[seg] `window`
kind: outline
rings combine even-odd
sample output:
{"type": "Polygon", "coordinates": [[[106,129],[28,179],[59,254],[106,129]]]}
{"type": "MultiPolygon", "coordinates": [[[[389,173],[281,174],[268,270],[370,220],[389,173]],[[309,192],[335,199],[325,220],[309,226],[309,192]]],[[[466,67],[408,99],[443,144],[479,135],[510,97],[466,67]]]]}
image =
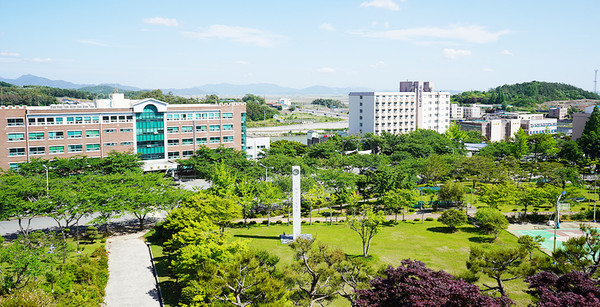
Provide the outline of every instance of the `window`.
{"type": "Polygon", "coordinates": [[[75,124],[82,124],[83,122],[83,117],[75,117],[75,124]]]}
{"type": "Polygon", "coordinates": [[[167,127],[167,133],[171,134],[176,133],[180,132],[179,131],[179,128],[177,127],[167,127]]]}
{"type": "Polygon", "coordinates": [[[171,139],[173,140],[168,140],[168,146],[175,146],[179,145],[179,139],[171,139]]]}
{"type": "Polygon", "coordinates": [[[229,131],[233,130],[233,125],[231,124],[227,124],[229,125],[223,125],[222,127],[223,131],[229,131]]]}
{"type": "Polygon", "coordinates": [[[221,142],[220,141],[220,137],[210,137],[210,143],[212,144],[221,142]]]}
{"type": "Polygon", "coordinates": [[[10,126],[24,126],[24,119],[22,118],[8,118],[7,121],[7,125],[10,126]]]}
{"type": "Polygon", "coordinates": [[[183,139],[181,140],[182,145],[193,145],[193,138],[185,138],[187,139],[183,139]]]}
{"type": "Polygon", "coordinates": [[[24,133],[9,133],[8,136],[8,141],[20,141],[25,139],[24,137],[24,133]]]}
{"type": "Polygon", "coordinates": [[[192,156],[193,156],[194,152],[190,150],[191,151],[183,151],[182,153],[182,157],[184,158],[188,158],[192,156]]]}
{"type": "Polygon", "coordinates": [[[129,141],[127,141],[119,143],[123,146],[129,146],[133,145],[133,142],[129,141]]]}
{"type": "Polygon", "coordinates": [[[122,128],[121,127],[120,132],[131,132],[134,130],[130,128],[122,128]]]}
{"type": "Polygon", "coordinates": [[[179,152],[168,152],[168,158],[170,159],[179,158],[179,152]]]}
{"type": "Polygon", "coordinates": [[[229,119],[233,118],[233,113],[223,113],[222,116],[223,119],[229,119]]]}
{"type": "Polygon", "coordinates": [[[77,138],[81,138],[82,136],[82,132],[80,131],[68,131],[68,138],[73,139],[77,138]]]}
{"type": "Polygon", "coordinates": [[[36,122],[35,118],[29,118],[28,121],[28,125],[35,125],[36,123],[36,122]]]}
{"type": "Polygon", "coordinates": [[[99,151],[100,149],[100,144],[86,144],[86,152],[88,152],[99,151]]]}
{"type": "Polygon", "coordinates": [[[116,143],[112,142],[108,142],[110,143],[104,143],[104,146],[107,147],[112,147],[116,146],[116,143]]]}
{"type": "Polygon", "coordinates": [[[49,146],[49,153],[51,154],[64,153],[64,146],[49,146]]]}
{"type": "Polygon", "coordinates": [[[197,138],[196,141],[196,143],[200,145],[201,144],[206,144],[207,142],[207,138],[197,138]]]}
{"type": "Polygon", "coordinates": [[[74,124],[74,117],[67,117],[66,119],[66,123],[69,124],[74,124]]]}
{"type": "Polygon", "coordinates": [[[105,129],[104,128],[103,133],[116,133],[116,129],[105,129]]]}
{"type": "Polygon", "coordinates": [[[220,126],[218,125],[210,125],[210,131],[212,132],[216,131],[220,131],[220,126]]]}
{"type": "Polygon", "coordinates": [[[44,155],[45,153],[45,147],[30,147],[29,150],[31,155],[44,155]]]}
{"type": "Polygon", "coordinates": [[[207,131],[207,126],[205,125],[198,125],[200,126],[196,126],[196,132],[203,132],[207,131]]]}
{"type": "Polygon", "coordinates": [[[48,139],[63,139],[64,137],[64,133],[61,131],[57,131],[55,132],[48,132],[48,139]]]}
{"type": "Polygon", "coordinates": [[[86,138],[98,138],[99,136],[99,130],[86,130],[86,138]]]}
{"type": "Polygon", "coordinates": [[[181,128],[181,132],[184,133],[189,133],[193,132],[193,126],[182,126],[181,128]]]}
{"type": "Polygon", "coordinates": [[[9,156],[21,156],[25,155],[25,148],[10,148],[9,151],[9,156]]]}
{"type": "Polygon", "coordinates": [[[33,132],[29,133],[29,140],[43,140],[44,138],[44,132],[33,132]]]}
{"type": "Polygon", "coordinates": [[[84,123],[91,123],[91,116],[85,116],[84,119],[84,123]]]}
{"type": "Polygon", "coordinates": [[[46,121],[48,125],[54,125],[54,118],[46,118],[46,121]]]}
{"type": "Polygon", "coordinates": [[[224,136],[223,139],[223,143],[229,143],[233,142],[233,136],[224,136]]]}
{"type": "Polygon", "coordinates": [[[72,153],[73,152],[82,152],[82,145],[78,144],[79,145],[68,145],[68,152],[72,153]]]}
{"type": "Polygon", "coordinates": [[[63,123],[63,119],[62,117],[59,117],[55,118],[55,123],[58,125],[62,125],[63,123]]]}

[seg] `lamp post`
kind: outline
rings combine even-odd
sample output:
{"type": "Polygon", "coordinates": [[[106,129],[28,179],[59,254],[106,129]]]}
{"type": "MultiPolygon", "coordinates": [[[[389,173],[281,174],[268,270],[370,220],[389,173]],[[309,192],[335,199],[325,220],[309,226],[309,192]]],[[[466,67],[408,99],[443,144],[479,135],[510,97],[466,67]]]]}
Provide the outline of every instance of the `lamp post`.
{"type": "Polygon", "coordinates": [[[566,191],[562,191],[560,195],[558,196],[556,206],[556,214],[554,226],[554,243],[553,252],[555,252],[556,248],[556,242],[557,228],[559,228],[559,212],[558,205],[559,207],[559,202],[562,196],[566,194],[566,191]]]}
{"type": "Polygon", "coordinates": [[[593,181],[594,197],[594,207],[593,218],[593,222],[596,223],[596,197],[597,199],[596,192],[596,180],[595,169],[596,165],[594,165],[593,168],[594,168],[591,172],[593,177],[593,181]]]}
{"type": "Polygon", "coordinates": [[[268,177],[268,173],[267,170],[268,172],[268,167],[260,163],[258,163],[259,165],[265,168],[265,180],[266,182],[268,177]]]}
{"type": "Polygon", "coordinates": [[[47,197],[49,194],[49,170],[47,166],[43,164],[41,165],[43,166],[45,170],[46,180],[46,187],[47,197]]]}

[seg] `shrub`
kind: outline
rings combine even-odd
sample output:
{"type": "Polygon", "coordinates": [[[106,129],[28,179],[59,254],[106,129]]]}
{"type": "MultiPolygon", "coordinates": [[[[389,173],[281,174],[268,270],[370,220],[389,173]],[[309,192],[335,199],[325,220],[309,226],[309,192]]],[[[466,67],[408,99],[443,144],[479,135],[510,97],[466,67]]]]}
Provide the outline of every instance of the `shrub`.
{"type": "Polygon", "coordinates": [[[321,221],[320,220],[316,220],[312,223],[321,223],[321,221]]]}
{"type": "Polygon", "coordinates": [[[419,220],[421,219],[417,218],[412,220],[415,222],[421,221],[419,220]]]}
{"type": "Polygon", "coordinates": [[[257,222],[253,220],[248,223],[250,225],[256,225],[257,223],[257,222]]]}
{"type": "Polygon", "coordinates": [[[280,224],[278,225],[282,224],[282,221],[281,220],[277,220],[275,223],[276,224],[280,224]]]}
{"type": "Polygon", "coordinates": [[[428,217],[424,220],[427,221],[434,221],[434,218],[430,217],[428,217]]]}
{"type": "Polygon", "coordinates": [[[461,210],[461,211],[454,209],[451,209],[444,211],[438,220],[449,227],[451,231],[456,231],[457,227],[466,223],[467,221],[467,217],[465,213],[461,210]]]}
{"type": "Polygon", "coordinates": [[[263,220],[261,223],[261,224],[266,225],[268,224],[268,220],[263,220]]]}

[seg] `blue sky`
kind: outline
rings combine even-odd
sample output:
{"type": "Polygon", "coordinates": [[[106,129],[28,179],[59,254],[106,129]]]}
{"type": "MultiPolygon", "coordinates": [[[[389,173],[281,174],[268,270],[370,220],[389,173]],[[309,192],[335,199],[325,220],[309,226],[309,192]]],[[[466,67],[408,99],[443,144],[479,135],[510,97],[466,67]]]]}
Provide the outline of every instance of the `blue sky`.
{"type": "Polygon", "coordinates": [[[400,80],[421,80],[434,82],[437,89],[453,90],[488,89],[496,86],[536,80],[568,83],[589,90],[594,88],[594,69],[600,68],[600,1],[582,0],[472,1],[382,0],[280,1],[240,0],[202,1],[24,1],[0,0],[0,77],[12,78],[28,74],[80,83],[117,83],[145,88],[183,88],[212,83],[248,84],[253,83],[270,83],[297,88],[319,85],[342,87],[356,86],[395,91],[400,80]]]}

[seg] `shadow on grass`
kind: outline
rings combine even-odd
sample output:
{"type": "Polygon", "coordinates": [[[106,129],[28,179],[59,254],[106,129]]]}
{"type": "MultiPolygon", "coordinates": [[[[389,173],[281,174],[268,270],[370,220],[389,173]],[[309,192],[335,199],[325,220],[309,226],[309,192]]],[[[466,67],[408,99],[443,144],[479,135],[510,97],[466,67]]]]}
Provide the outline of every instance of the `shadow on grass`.
{"type": "Polygon", "coordinates": [[[440,233],[453,233],[454,231],[448,227],[430,227],[426,229],[428,230],[428,231],[440,233]]]}
{"type": "Polygon", "coordinates": [[[494,240],[494,238],[490,237],[476,236],[478,237],[469,237],[468,240],[475,243],[492,243],[494,240]]]}
{"type": "Polygon", "coordinates": [[[255,235],[251,235],[237,234],[233,236],[236,237],[246,238],[263,239],[267,239],[278,240],[281,238],[278,236],[267,236],[255,235]]]}
{"type": "MultiPolygon", "coordinates": [[[[161,293],[163,298],[163,302],[167,305],[173,306],[177,306],[180,297],[181,289],[179,285],[175,281],[171,280],[164,280],[160,282],[161,293]]],[[[154,259],[157,272],[160,277],[164,277],[169,276],[169,261],[168,257],[164,256],[156,257],[154,259]]]]}

